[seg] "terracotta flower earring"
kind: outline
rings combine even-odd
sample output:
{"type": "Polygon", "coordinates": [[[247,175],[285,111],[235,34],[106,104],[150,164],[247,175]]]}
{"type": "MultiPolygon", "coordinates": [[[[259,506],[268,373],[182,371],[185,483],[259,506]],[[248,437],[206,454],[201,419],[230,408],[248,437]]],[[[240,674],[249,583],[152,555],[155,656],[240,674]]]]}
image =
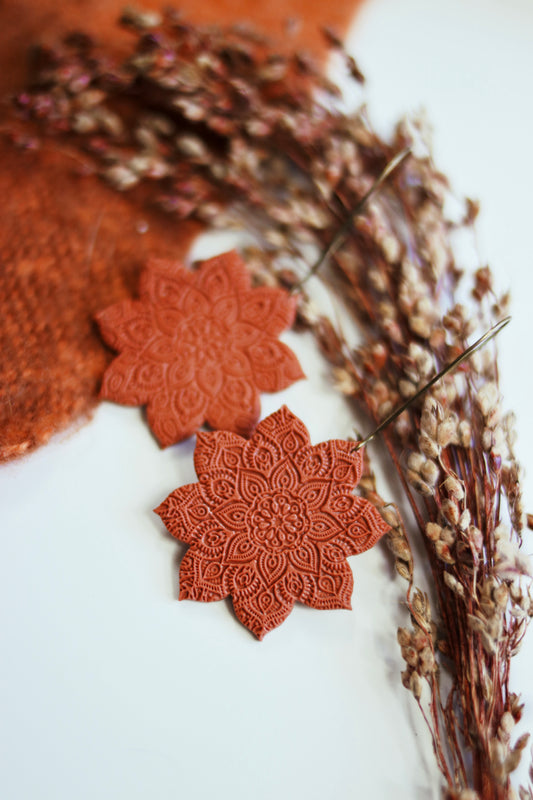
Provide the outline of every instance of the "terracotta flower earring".
{"type": "Polygon", "coordinates": [[[259,392],[274,392],[285,388],[304,376],[296,356],[277,338],[294,320],[297,301],[282,289],[265,287],[253,288],[245,264],[235,251],[205,261],[196,272],[174,262],[151,260],[141,277],[139,299],[121,302],[102,311],[97,318],[103,338],[114,349],[120,352],[105,372],[100,397],[128,405],[146,405],[149,425],[162,446],[173,444],[193,434],[205,423],[212,428],[250,435],[260,416],[259,392]]]}
{"type": "Polygon", "coordinates": [[[197,438],[195,467],[200,482],[182,487],[173,492],[156,510],[172,535],[190,546],[180,565],[180,598],[210,602],[231,596],[236,615],[259,639],[283,622],[297,601],[318,609],[351,608],[353,573],[345,558],[365,551],[374,545],[389,528],[371,503],[352,493],[361,476],[363,459],[362,451],[353,452],[353,443],[343,440],[332,440],[313,446],[307,430],[300,419],[283,407],[261,422],[249,441],[229,432],[200,433],[197,438]]]}

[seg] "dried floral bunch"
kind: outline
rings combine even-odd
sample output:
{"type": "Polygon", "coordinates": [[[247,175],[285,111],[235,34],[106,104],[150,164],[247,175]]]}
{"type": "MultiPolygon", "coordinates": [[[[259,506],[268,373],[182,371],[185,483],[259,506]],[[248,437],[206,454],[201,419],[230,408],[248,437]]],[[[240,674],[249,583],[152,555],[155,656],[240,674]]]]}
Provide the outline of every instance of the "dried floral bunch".
{"type": "MultiPolygon", "coordinates": [[[[309,253],[324,251],[395,153],[410,145],[415,152],[420,133],[413,124],[400,123],[390,143],[374,134],[363,110],[343,113],[338,90],[302,55],[273,55],[262,38],[248,31],[192,28],[170,11],[165,17],[128,11],[123,20],[137,36],[133,56],[115,66],[83,35],[72,36],[55,49],[42,50],[36,59],[32,86],[17,98],[18,111],[28,120],[37,119],[41,130],[74,140],[99,172],[116,190],[151,187],[150,199],[180,218],[192,216],[216,226],[240,225],[255,232],[262,247],[250,252],[258,280],[298,287],[301,275],[287,269],[288,262],[309,263],[309,253]]],[[[412,626],[397,631],[405,668],[402,677],[428,722],[448,799],[502,800],[513,796],[510,779],[528,739],[512,733],[523,712],[519,697],[509,691],[509,668],[533,611],[530,565],[520,551],[524,521],[518,465],[514,457],[512,417],[503,413],[495,358],[490,347],[441,382],[408,409],[383,435],[417,524],[403,522],[396,507],[381,499],[368,461],[360,486],[392,528],[388,538],[398,574],[404,579],[412,626]],[[419,530],[435,592],[430,596],[416,587],[410,539],[419,530]],[[444,672],[452,673],[452,690],[444,697],[444,672]]],[[[344,243],[331,258],[330,288],[341,295],[351,317],[359,324],[363,344],[351,348],[336,326],[302,294],[299,309],[299,323],[312,331],[333,368],[337,387],[378,422],[462,351],[475,329],[485,330],[505,315],[509,298],[497,299],[488,267],[476,271],[468,303],[461,303],[464,280],[453,246],[456,231],[472,225],[478,209],[468,200],[461,220],[449,220],[444,207],[450,189],[427,155],[409,157],[358,215],[344,243]]],[[[362,79],[354,61],[344,55],[347,68],[356,80],[362,79]]],[[[330,45],[342,53],[341,43],[329,32],[330,45]]],[[[521,799],[533,797],[531,789],[520,788],[521,799]]]]}

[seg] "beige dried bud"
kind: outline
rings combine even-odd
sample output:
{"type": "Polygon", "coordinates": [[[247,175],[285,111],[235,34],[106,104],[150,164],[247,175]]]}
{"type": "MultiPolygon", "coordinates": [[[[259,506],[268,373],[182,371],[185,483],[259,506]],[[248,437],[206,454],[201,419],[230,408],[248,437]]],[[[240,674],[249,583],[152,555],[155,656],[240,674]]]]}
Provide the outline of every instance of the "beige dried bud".
{"type": "Polygon", "coordinates": [[[74,131],[79,134],[85,134],[90,133],[96,130],[98,126],[97,120],[92,113],[83,111],[74,115],[71,121],[71,126],[74,131]]]}
{"type": "Polygon", "coordinates": [[[496,443],[494,432],[488,428],[485,428],[482,434],[481,440],[482,446],[484,452],[489,453],[493,450],[496,443]]]}
{"type": "Polygon", "coordinates": [[[508,587],[504,584],[500,584],[492,591],[492,596],[498,607],[504,609],[506,608],[509,596],[509,592],[508,587]]]}
{"type": "Polygon", "coordinates": [[[420,700],[422,692],[422,682],[417,672],[412,672],[409,683],[409,687],[414,696],[417,701],[420,700]]]}
{"type": "Polygon", "coordinates": [[[431,541],[435,542],[439,540],[442,531],[442,527],[436,523],[432,522],[428,522],[425,529],[426,535],[431,541]]]}
{"type": "Polygon", "coordinates": [[[457,526],[460,531],[465,532],[468,528],[471,522],[471,514],[469,509],[465,509],[460,515],[457,526]]]}
{"type": "Polygon", "coordinates": [[[416,626],[413,632],[412,637],[412,644],[418,652],[427,646],[428,637],[426,633],[420,628],[416,626]]]}
{"type": "Polygon", "coordinates": [[[142,10],[132,6],[126,6],[122,12],[121,18],[121,22],[143,31],[159,26],[162,21],[162,17],[158,12],[149,10],[142,9],[142,10]]]}
{"type": "Polygon", "coordinates": [[[405,379],[401,379],[398,384],[399,391],[402,397],[406,399],[412,397],[416,394],[417,388],[415,384],[410,381],[405,379]]]}
{"type": "Polygon", "coordinates": [[[399,627],[397,631],[397,640],[401,647],[408,647],[411,643],[411,634],[407,628],[399,627]]]}
{"type": "Polygon", "coordinates": [[[435,550],[439,559],[446,563],[451,565],[455,564],[455,560],[450,551],[449,546],[442,541],[438,540],[435,544],[435,550]]]}
{"type": "Polygon", "coordinates": [[[418,662],[418,651],[413,647],[411,646],[401,647],[401,652],[402,656],[408,665],[413,668],[417,666],[418,662]]]}
{"type": "Polygon", "coordinates": [[[446,447],[456,438],[458,425],[457,419],[454,415],[450,415],[440,423],[438,427],[437,440],[438,444],[442,447],[446,447]]]}
{"type": "Polygon", "coordinates": [[[411,343],[408,348],[408,357],[413,360],[419,377],[426,379],[435,372],[433,354],[426,348],[417,343],[411,343]]]}
{"type": "Polygon", "coordinates": [[[468,540],[470,545],[475,552],[481,552],[483,545],[483,535],[481,531],[476,526],[472,525],[468,529],[468,540]]]}
{"type": "Polygon", "coordinates": [[[432,460],[427,460],[422,466],[420,471],[423,478],[426,482],[432,486],[436,484],[440,474],[440,470],[436,463],[432,460]]]}
{"type": "Polygon", "coordinates": [[[423,454],[417,452],[413,452],[408,456],[407,463],[408,467],[419,474],[426,461],[426,459],[423,454]]]}
{"type": "Polygon", "coordinates": [[[430,436],[424,432],[422,432],[419,437],[418,442],[420,448],[423,454],[429,458],[438,458],[440,451],[440,447],[436,439],[430,436]]]}
{"type": "Polygon", "coordinates": [[[464,490],[462,484],[455,476],[449,475],[444,482],[444,487],[447,493],[456,500],[461,501],[464,497],[464,490]]]}
{"type": "Polygon", "coordinates": [[[509,529],[504,523],[500,523],[494,530],[494,537],[496,541],[503,539],[510,539],[510,534],[509,529]]]}
{"type": "Polygon", "coordinates": [[[136,129],[134,135],[136,140],[144,150],[150,153],[154,153],[157,152],[158,144],[158,137],[152,128],[144,125],[142,125],[136,129]]]}
{"type": "Polygon", "coordinates": [[[434,671],[436,667],[434,656],[432,650],[430,646],[426,646],[419,654],[419,667],[422,674],[427,674],[434,671]]]}
{"type": "Polygon", "coordinates": [[[414,594],[413,601],[413,607],[415,614],[428,623],[431,619],[431,612],[427,595],[422,592],[421,590],[417,589],[414,594]]]}
{"type": "Polygon", "coordinates": [[[480,389],[475,398],[475,401],[484,417],[487,418],[493,411],[498,404],[500,396],[498,387],[495,382],[488,382],[480,389]]]}
{"type": "Polygon", "coordinates": [[[110,184],[115,189],[119,191],[126,191],[136,185],[140,179],[134,172],[124,165],[120,164],[115,164],[104,171],[103,176],[110,184]]]}
{"type": "Polygon", "coordinates": [[[402,537],[395,536],[397,537],[389,537],[387,541],[390,548],[394,554],[396,556],[404,561],[409,562],[411,559],[411,552],[408,544],[406,540],[402,537]]]}
{"type": "Polygon", "coordinates": [[[490,703],[492,701],[494,692],[493,691],[493,683],[484,660],[481,660],[480,664],[481,664],[479,676],[482,693],[485,700],[490,703]]]}
{"type": "Polygon", "coordinates": [[[409,582],[412,578],[413,572],[412,566],[410,562],[408,563],[399,559],[395,561],[395,568],[400,577],[405,580],[409,582]]]}
{"type": "Polygon", "coordinates": [[[112,137],[116,138],[121,136],[124,130],[123,122],[117,114],[104,107],[96,107],[92,112],[96,119],[101,129],[112,137]]]}
{"type": "Polygon", "coordinates": [[[442,529],[440,540],[450,547],[454,545],[456,541],[456,535],[454,531],[448,527],[442,529]]]}
{"type": "Polygon", "coordinates": [[[410,690],[410,682],[411,672],[410,668],[405,670],[401,672],[401,677],[402,685],[408,690],[410,690]]]}
{"type": "Polygon", "coordinates": [[[418,473],[411,470],[407,470],[406,476],[408,481],[413,487],[416,491],[423,495],[428,496],[433,495],[433,489],[424,481],[420,477],[418,473]]]}
{"type": "Polygon", "coordinates": [[[408,323],[412,332],[424,339],[429,339],[432,329],[431,324],[432,320],[420,315],[414,314],[408,318],[408,323]]]}
{"type": "Polygon", "coordinates": [[[514,746],[513,751],[521,752],[527,745],[529,741],[530,735],[529,733],[523,733],[516,742],[514,746]]]}
{"type": "Polygon", "coordinates": [[[442,409],[436,400],[431,396],[426,398],[422,412],[420,424],[422,430],[433,438],[436,437],[438,426],[438,421],[442,414],[442,409]]]}
{"type": "Polygon", "coordinates": [[[463,585],[453,576],[448,572],[444,572],[444,582],[453,593],[462,598],[465,596],[464,589],[463,585]]]}
{"type": "Polygon", "coordinates": [[[351,396],[357,393],[358,389],[358,384],[354,376],[343,367],[333,367],[334,384],[335,388],[342,393],[348,396],[351,396]]]}
{"type": "Polygon", "coordinates": [[[400,260],[401,254],[401,244],[397,237],[390,233],[386,233],[381,239],[380,244],[384,257],[389,264],[395,264],[400,260]]]}
{"type": "Polygon", "coordinates": [[[505,711],[502,715],[499,725],[498,736],[502,741],[508,741],[513,729],[515,726],[515,721],[512,714],[508,711],[505,711]],[[503,735],[504,739],[501,739],[503,735]]]}
{"type": "Polygon", "coordinates": [[[461,446],[467,448],[471,446],[472,436],[472,431],[470,423],[466,420],[462,420],[459,424],[458,429],[458,434],[459,442],[461,446]]]}
{"type": "Polygon", "coordinates": [[[399,519],[398,514],[395,508],[389,505],[380,509],[380,513],[385,521],[391,528],[395,528],[399,523],[399,519]]]}
{"type": "Polygon", "coordinates": [[[441,506],[441,512],[444,517],[449,524],[453,526],[457,525],[459,518],[459,509],[455,501],[447,498],[448,499],[443,500],[441,506]]]}
{"type": "Polygon", "coordinates": [[[208,151],[204,143],[197,136],[189,135],[183,135],[176,138],[175,142],[177,147],[180,152],[189,158],[197,160],[205,160],[209,155],[208,151]]]}

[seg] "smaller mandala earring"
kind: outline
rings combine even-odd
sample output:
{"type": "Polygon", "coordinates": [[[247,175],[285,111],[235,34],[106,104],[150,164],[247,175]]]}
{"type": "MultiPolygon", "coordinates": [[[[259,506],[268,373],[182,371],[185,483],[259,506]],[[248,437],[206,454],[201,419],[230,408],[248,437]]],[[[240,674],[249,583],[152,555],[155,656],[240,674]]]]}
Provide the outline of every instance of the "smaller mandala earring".
{"type": "Polygon", "coordinates": [[[194,459],[199,482],[178,488],[156,510],[171,534],[189,545],[180,567],[180,598],[210,602],[231,596],[236,615],[259,639],[283,622],[297,601],[318,609],[351,608],[353,575],[346,558],[371,548],[389,528],[373,505],[352,492],[361,477],[363,458],[361,451],[353,452],[353,443],[342,440],[332,440],[313,446],[306,428],[285,406],[259,423],[250,441],[229,432],[202,433],[198,435],[194,459]]]}
{"type": "Polygon", "coordinates": [[[282,390],[305,376],[294,353],[276,337],[293,324],[297,301],[282,289],[266,287],[252,288],[248,271],[237,253],[232,251],[203,262],[198,271],[192,271],[177,263],[152,259],[141,276],[139,299],[119,302],[96,316],[104,340],[119,353],[104,374],[100,397],[128,405],[146,405],[149,425],[163,447],[193,435],[204,423],[213,428],[249,435],[257,423],[260,413],[259,393],[282,390]]]}

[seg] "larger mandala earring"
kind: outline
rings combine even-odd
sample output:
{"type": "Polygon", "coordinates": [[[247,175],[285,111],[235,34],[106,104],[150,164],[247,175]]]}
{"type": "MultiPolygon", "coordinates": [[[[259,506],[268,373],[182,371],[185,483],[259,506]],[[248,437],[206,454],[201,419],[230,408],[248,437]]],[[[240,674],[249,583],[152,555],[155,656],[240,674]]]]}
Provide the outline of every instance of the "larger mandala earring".
{"type": "Polygon", "coordinates": [[[202,433],[198,435],[194,459],[199,482],[182,487],[173,492],[156,510],[171,534],[190,546],[179,567],[180,598],[208,602],[231,596],[236,615],[259,639],[286,619],[297,601],[317,609],[350,609],[353,586],[353,575],[346,558],[371,548],[389,528],[370,501],[353,495],[353,489],[360,480],[363,460],[362,451],[353,452],[353,443],[337,439],[313,446],[304,424],[286,406],[260,422],[250,441],[229,432],[202,433]]]}

